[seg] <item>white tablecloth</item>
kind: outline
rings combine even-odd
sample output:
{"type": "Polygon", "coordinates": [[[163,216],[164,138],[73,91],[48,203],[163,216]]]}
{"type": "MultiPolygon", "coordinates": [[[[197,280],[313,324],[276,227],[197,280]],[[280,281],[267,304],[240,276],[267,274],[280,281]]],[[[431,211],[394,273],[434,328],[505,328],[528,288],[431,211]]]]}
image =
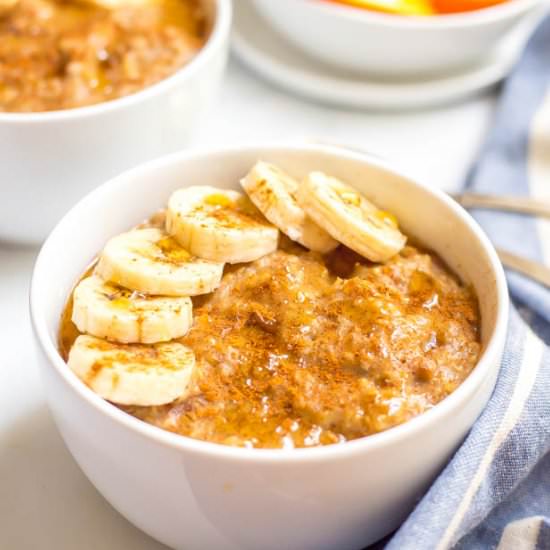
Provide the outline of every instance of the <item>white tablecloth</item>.
{"type": "MultiPolygon", "coordinates": [[[[31,270],[37,250],[19,248],[0,242],[0,550],[157,550],[165,548],[134,528],[109,506],[82,474],[65,448],[48,412],[35,362],[28,315],[27,294],[31,270]]],[[[464,103],[431,111],[399,114],[378,114],[330,108],[307,102],[270,87],[233,61],[230,66],[220,99],[196,142],[202,145],[303,138],[358,146],[393,160],[418,179],[446,190],[453,190],[460,184],[481,143],[493,112],[494,94],[487,94],[464,103]]]]}

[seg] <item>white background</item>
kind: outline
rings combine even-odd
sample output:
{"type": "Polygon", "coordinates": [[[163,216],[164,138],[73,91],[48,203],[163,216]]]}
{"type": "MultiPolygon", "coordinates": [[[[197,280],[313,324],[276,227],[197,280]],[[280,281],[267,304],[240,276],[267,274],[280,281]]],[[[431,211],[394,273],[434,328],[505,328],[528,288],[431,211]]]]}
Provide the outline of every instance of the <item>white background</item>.
{"type": "MultiPolygon", "coordinates": [[[[33,346],[27,308],[27,291],[36,249],[24,249],[0,242],[0,550],[146,550],[165,548],[131,526],[106,503],[82,474],[65,448],[48,412],[34,359],[33,346]]],[[[460,185],[484,138],[494,110],[495,94],[487,94],[464,103],[431,111],[396,114],[378,114],[342,110],[309,103],[270,87],[233,61],[230,66],[220,99],[197,141],[203,145],[293,138],[314,139],[360,147],[389,158],[421,180],[449,191],[460,185]]]]}

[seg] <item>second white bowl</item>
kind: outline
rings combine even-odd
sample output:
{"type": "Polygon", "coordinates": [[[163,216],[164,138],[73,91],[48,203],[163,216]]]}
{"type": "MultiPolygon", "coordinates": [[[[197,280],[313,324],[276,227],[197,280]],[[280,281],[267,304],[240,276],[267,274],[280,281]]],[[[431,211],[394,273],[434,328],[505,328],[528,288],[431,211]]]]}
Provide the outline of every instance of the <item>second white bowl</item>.
{"type": "Polygon", "coordinates": [[[405,17],[374,12],[331,3],[321,0],[254,0],[255,5],[268,22],[292,43],[310,55],[340,69],[369,73],[382,76],[407,77],[456,70],[483,60],[532,9],[538,4],[538,0],[510,0],[502,4],[481,10],[457,14],[420,17],[405,17]]]}
{"type": "Polygon", "coordinates": [[[206,43],[190,63],[160,82],[131,95],[91,106],[50,112],[28,113],[0,113],[0,239],[34,243],[42,241],[62,215],[81,197],[108,178],[130,167],[155,157],[175,151],[187,146],[199,127],[219,87],[226,61],[231,19],[231,0],[204,0],[212,15],[212,29],[206,43]]]}

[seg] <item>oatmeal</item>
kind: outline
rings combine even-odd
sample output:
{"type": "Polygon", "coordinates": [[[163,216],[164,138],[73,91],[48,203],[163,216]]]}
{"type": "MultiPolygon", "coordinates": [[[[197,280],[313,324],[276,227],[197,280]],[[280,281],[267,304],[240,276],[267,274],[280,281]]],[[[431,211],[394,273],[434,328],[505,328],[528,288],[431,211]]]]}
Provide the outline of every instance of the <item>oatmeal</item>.
{"type": "Polygon", "coordinates": [[[206,20],[197,0],[161,0],[140,6],[126,6],[110,9],[104,9],[84,0],[20,0],[11,7],[0,11],[0,112],[36,112],[66,109],[94,104],[134,93],[167,77],[189,62],[203,45],[206,33],[206,20]]]}
{"type": "MultiPolygon", "coordinates": [[[[388,429],[426,411],[456,389],[475,365],[480,351],[478,302],[469,288],[462,286],[433,253],[409,246],[384,266],[369,263],[343,246],[325,257],[284,241],[281,249],[254,262],[226,270],[221,286],[210,295],[195,298],[194,326],[180,341],[195,351],[197,369],[191,396],[161,407],[124,407],[126,411],[147,422],[182,435],[229,445],[260,447],[303,447],[347,441],[388,429]]],[[[68,313],[65,317],[63,348],[66,356],[76,334],[68,313]]]]}
{"type": "Polygon", "coordinates": [[[253,205],[240,192],[192,185],[172,192],[167,209],[139,227],[111,238],[105,245],[96,264],[76,286],[62,319],[59,347],[70,368],[93,391],[135,417],[160,428],[191,438],[227,445],[255,448],[290,448],[337,444],[384,431],[427,411],[454,391],[472,371],[480,354],[480,319],[477,300],[471,288],[458,280],[435,253],[407,241],[394,215],[380,209],[348,184],[320,172],[311,172],[300,184],[275,167],[259,162],[241,182],[253,205]],[[139,358],[152,356],[169,345],[170,355],[138,368],[139,358]],[[245,204],[255,218],[235,216],[234,204],[245,204]],[[118,303],[120,294],[126,298],[122,309],[118,303]]]}

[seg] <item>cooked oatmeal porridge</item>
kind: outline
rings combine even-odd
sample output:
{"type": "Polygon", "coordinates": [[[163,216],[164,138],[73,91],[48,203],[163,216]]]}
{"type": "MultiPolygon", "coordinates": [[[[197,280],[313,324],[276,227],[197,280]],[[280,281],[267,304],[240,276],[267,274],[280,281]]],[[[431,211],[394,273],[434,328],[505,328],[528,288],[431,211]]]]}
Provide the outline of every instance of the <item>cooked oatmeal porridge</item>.
{"type": "Polygon", "coordinates": [[[161,0],[142,5],[126,5],[110,9],[103,8],[85,0],[17,0],[10,8],[0,7],[0,112],[38,112],[74,108],[110,100],[136,92],[169,76],[191,60],[204,43],[207,32],[207,22],[198,0],[161,0]]]}
{"type": "MultiPolygon", "coordinates": [[[[374,262],[341,244],[324,253],[308,250],[282,234],[275,249],[250,262],[226,264],[220,282],[213,291],[192,297],[194,322],[186,334],[171,340],[194,352],[193,373],[183,395],[165,404],[148,405],[116,402],[120,408],[143,421],[184,436],[234,446],[273,448],[310,447],[344,442],[386,430],[428,410],[456,389],[476,365],[480,351],[478,302],[470,287],[461,283],[434,253],[416,244],[400,245],[400,250],[383,262],[374,262]]],[[[69,301],[61,325],[60,348],[67,360],[75,340],[81,333],[73,323],[73,302],[69,301]]],[[[91,387],[103,364],[94,363],[94,368],[81,378],[91,387]]],[[[158,251],[167,244],[164,236],[156,252],[173,268],[172,253],[158,251]]],[[[101,266],[112,254],[108,243],[95,271],[100,275],[106,272],[101,266]]],[[[147,225],[161,232],[165,226],[163,212],[147,225]]],[[[137,344],[117,344],[115,349],[129,351],[137,344]]]]}

